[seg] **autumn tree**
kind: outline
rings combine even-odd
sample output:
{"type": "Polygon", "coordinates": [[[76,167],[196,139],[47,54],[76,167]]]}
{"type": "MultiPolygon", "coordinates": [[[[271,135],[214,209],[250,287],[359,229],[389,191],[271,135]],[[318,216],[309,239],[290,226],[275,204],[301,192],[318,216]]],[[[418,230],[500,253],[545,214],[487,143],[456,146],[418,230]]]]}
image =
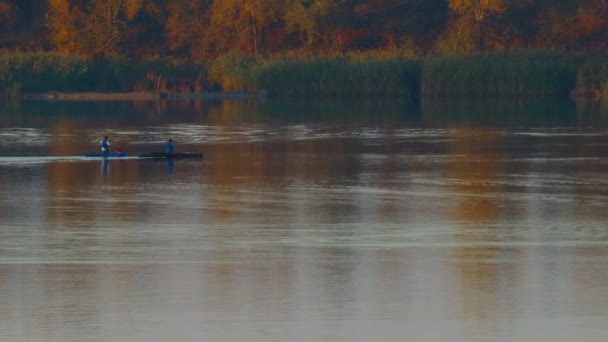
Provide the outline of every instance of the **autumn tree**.
{"type": "Polygon", "coordinates": [[[499,22],[500,16],[506,12],[509,6],[514,6],[516,1],[509,2],[508,0],[449,0],[449,7],[452,13],[450,22],[441,38],[438,42],[438,47],[441,52],[456,52],[465,53],[490,49],[495,49],[493,38],[499,37],[495,24],[499,22]]]}
{"type": "Polygon", "coordinates": [[[447,21],[448,9],[446,0],[365,0],[355,6],[354,11],[358,18],[361,26],[366,32],[367,48],[397,48],[410,50],[410,53],[418,54],[425,50],[428,50],[431,44],[442,31],[447,21]]]}
{"type": "Polygon", "coordinates": [[[168,4],[168,14],[165,26],[168,48],[175,53],[192,57],[202,57],[207,56],[209,19],[210,13],[211,0],[174,0],[168,4]]]}
{"type": "Polygon", "coordinates": [[[259,53],[264,52],[264,32],[269,26],[278,22],[283,10],[283,0],[215,0],[211,5],[210,11],[209,36],[209,45],[211,53],[218,53],[222,51],[233,49],[252,53],[257,55],[259,53]]]}
{"type": "Polygon", "coordinates": [[[58,51],[69,53],[75,53],[82,49],[81,44],[77,44],[80,38],[80,34],[78,30],[79,21],[83,20],[81,11],[77,7],[72,5],[69,0],[49,0],[47,18],[47,26],[50,32],[50,39],[54,48],[58,51]]]}
{"type": "Polygon", "coordinates": [[[122,47],[130,33],[132,23],[135,18],[150,0],[93,0],[87,1],[65,0],[49,0],[49,8],[47,18],[47,23],[53,45],[56,50],[83,55],[109,55],[123,52],[122,47]]]}
{"type": "Polygon", "coordinates": [[[286,9],[284,19],[286,32],[290,34],[296,34],[303,41],[305,49],[328,53],[341,53],[356,46],[356,42],[363,36],[363,32],[357,24],[358,19],[353,9],[358,1],[352,0],[287,0],[286,9]]]}
{"type": "Polygon", "coordinates": [[[287,0],[285,5],[284,22],[285,31],[288,35],[293,34],[297,36],[291,39],[304,44],[304,45],[309,47],[313,45],[316,40],[321,36],[319,26],[316,18],[315,9],[309,1],[293,0],[287,0]]]}
{"type": "Polygon", "coordinates": [[[301,0],[0,0],[0,48],[16,48],[30,50],[45,48],[86,56],[99,56],[122,54],[137,58],[152,55],[172,54],[176,56],[206,58],[233,51],[256,55],[276,53],[340,54],[351,51],[388,49],[420,55],[435,49],[437,53],[465,53],[515,48],[586,49],[608,47],[608,0],[301,0]]]}
{"type": "Polygon", "coordinates": [[[11,1],[0,1],[0,31],[9,31],[15,28],[18,21],[18,17],[17,8],[11,1]]]}
{"type": "Polygon", "coordinates": [[[590,0],[588,1],[580,1],[577,13],[576,24],[576,30],[578,35],[576,43],[577,47],[593,46],[600,47],[608,47],[608,1],[604,0],[590,0]]]}
{"type": "Polygon", "coordinates": [[[545,1],[540,2],[539,7],[538,16],[536,23],[538,29],[535,45],[541,47],[550,48],[574,49],[589,46],[606,46],[606,39],[608,39],[608,1],[600,0],[563,0],[559,2],[545,1]]]}

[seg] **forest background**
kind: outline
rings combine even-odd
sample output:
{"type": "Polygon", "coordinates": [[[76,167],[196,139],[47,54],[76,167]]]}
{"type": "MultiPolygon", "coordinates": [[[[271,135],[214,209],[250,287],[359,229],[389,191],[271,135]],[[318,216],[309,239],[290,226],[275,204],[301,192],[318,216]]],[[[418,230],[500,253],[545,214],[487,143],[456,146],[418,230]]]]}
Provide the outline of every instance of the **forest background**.
{"type": "Polygon", "coordinates": [[[214,90],[235,91],[255,91],[263,89],[273,94],[310,95],[420,95],[518,94],[539,95],[576,93],[601,97],[608,93],[608,64],[605,51],[608,46],[608,0],[1,0],[0,8],[0,90],[7,95],[30,91],[71,91],[80,90],[113,91],[151,90],[195,93],[214,90]]]}

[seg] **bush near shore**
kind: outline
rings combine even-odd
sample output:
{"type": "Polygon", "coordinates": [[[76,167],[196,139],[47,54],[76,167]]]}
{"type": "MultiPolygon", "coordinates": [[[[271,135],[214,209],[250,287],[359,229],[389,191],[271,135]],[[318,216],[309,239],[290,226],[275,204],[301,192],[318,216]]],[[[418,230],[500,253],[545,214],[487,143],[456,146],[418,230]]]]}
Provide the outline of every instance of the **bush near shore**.
{"type": "Polygon", "coordinates": [[[414,60],[398,56],[374,56],[354,55],[335,57],[298,58],[274,57],[265,59],[230,53],[211,61],[197,62],[159,58],[154,60],[132,61],[121,57],[98,59],[90,59],[49,52],[24,53],[0,51],[0,93],[11,96],[27,92],[114,92],[147,91],[194,93],[213,91],[238,92],[256,92],[262,90],[273,96],[393,96],[414,99],[420,96],[531,96],[535,97],[550,96],[566,97],[570,95],[608,98],[608,54],[588,56],[579,53],[538,51],[513,52],[481,55],[430,57],[414,60]]]}

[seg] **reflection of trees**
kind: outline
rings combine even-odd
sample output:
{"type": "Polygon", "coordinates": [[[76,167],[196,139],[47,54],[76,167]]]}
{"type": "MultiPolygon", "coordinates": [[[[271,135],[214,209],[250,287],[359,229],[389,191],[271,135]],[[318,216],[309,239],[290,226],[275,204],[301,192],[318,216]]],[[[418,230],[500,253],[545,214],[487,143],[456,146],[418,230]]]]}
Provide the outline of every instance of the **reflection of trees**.
{"type": "MultiPolygon", "coordinates": [[[[208,234],[220,246],[233,242],[236,235],[241,240],[252,244],[250,248],[227,249],[214,251],[213,259],[238,261],[206,266],[205,273],[213,287],[208,290],[213,311],[227,310],[231,313],[239,313],[239,306],[246,311],[252,310],[256,311],[240,313],[276,319],[285,319],[297,311],[315,310],[307,305],[309,296],[321,296],[338,305],[350,305],[350,298],[338,298],[347,294],[343,287],[350,285],[353,265],[340,265],[340,269],[318,269],[308,264],[311,250],[301,251],[296,247],[283,247],[275,245],[278,241],[316,237],[322,234],[313,228],[315,222],[338,222],[353,214],[347,212],[354,210],[352,200],[325,194],[319,196],[312,190],[324,185],[344,184],[352,180],[352,176],[361,173],[357,155],[351,152],[352,142],[333,138],[298,140],[209,144],[205,149],[209,158],[204,171],[206,181],[211,186],[204,196],[208,202],[207,213],[212,223],[208,234]],[[293,282],[302,282],[302,277],[311,283],[305,287],[316,293],[299,293],[293,282]],[[261,299],[257,303],[242,303],[242,297],[252,298],[247,294],[253,292],[261,299]],[[242,261],[255,258],[258,263],[243,266],[242,261]],[[296,256],[304,256],[308,261],[298,260],[296,256]],[[336,280],[327,282],[329,276],[336,280]]],[[[350,260],[350,248],[325,248],[317,256],[319,261],[350,260]]],[[[345,308],[335,307],[342,315],[345,308]]],[[[345,230],[343,234],[354,234],[351,230],[345,230]]],[[[211,114],[209,120],[215,119],[211,114]]]]}
{"type": "Polygon", "coordinates": [[[446,167],[446,177],[455,194],[454,221],[458,222],[460,230],[455,233],[464,246],[456,250],[455,255],[463,284],[462,293],[464,309],[467,313],[477,317],[484,317],[492,314],[499,304],[499,284],[501,269],[495,264],[483,260],[495,257],[504,251],[496,247],[478,247],[475,243],[497,242],[500,238],[495,226],[500,214],[499,202],[500,190],[497,182],[502,174],[500,143],[498,136],[493,133],[474,129],[454,129],[449,131],[450,142],[448,148],[451,156],[446,167]],[[477,297],[483,295],[483,300],[477,297]]]}
{"type": "Polygon", "coordinates": [[[496,134],[479,130],[455,129],[449,131],[449,137],[452,138],[449,144],[449,152],[451,156],[446,167],[446,173],[452,185],[459,197],[456,213],[457,221],[465,223],[474,223],[495,222],[498,217],[498,197],[500,189],[497,182],[501,175],[501,158],[496,134]]]}
{"type": "MultiPolygon", "coordinates": [[[[81,190],[98,181],[97,177],[101,176],[101,168],[100,163],[87,163],[86,170],[83,174],[83,164],[76,167],[70,162],[49,163],[49,176],[50,192],[58,191],[50,194],[55,203],[52,207],[63,208],[71,206],[67,203],[59,203],[59,201],[71,201],[75,198],[79,198],[81,190]]],[[[77,156],[82,154],[83,143],[90,138],[82,134],[89,125],[81,121],[73,121],[66,119],[57,119],[49,129],[49,156],[77,156]],[[70,140],[60,140],[66,133],[78,135],[70,140]]],[[[110,172],[114,171],[109,181],[115,184],[121,184],[126,180],[134,180],[138,178],[138,169],[120,161],[111,161],[110,172]]],[[[77,204],[87,207],[92,213],[99,203],[91,199],[91,201],[84,201],[77,204]]],[[[93,152],[99,152],[98,142],[93,142],[89,148],[93,152]]],[[[70,211],[60,210],[57,214],[70,215],[70,211]]],[[[125,203],[114,203],[118,208],[125,203]]],[[[120,188],[114,190],[120,192],[120,188]]]]}
{"type": "MultiPolygon", "coordinates": [[[[135,194],[129,189],[122,186],[127,183],[137,183],[139,178],[138,164],[119,160],[110,160],[108,172],[105,176],[102,161],[90,161],[78,162],[53,162],[48,164],[48,204],[46,208],[48,226],[53,228],[48,231],[49,249],[55,251],[57,244],[70,246],[75,249],[69,256],[79,258],[89,253],[99,245],[112,244],[111,248],[120,248],[129,241],[105,241],[97,236],[81,235],[80,231],[85,233],[88,225],[105,221],[99,217],[127,222],[132,219],[135,210],[146,210],[132,205],[135,194]]],[[[58,118],[49,129],[49,155],[54,156],[76,156],[81,154],[83,149],[82,143],[88,140],[84,129],[90,126],[84,122],[58,118]],[[76,137],[69,139],[63,139],[66,132],[76,137]]],[[[91,147],[91,152],[98,152],[98,145],[95,141],[91,147]]]]}

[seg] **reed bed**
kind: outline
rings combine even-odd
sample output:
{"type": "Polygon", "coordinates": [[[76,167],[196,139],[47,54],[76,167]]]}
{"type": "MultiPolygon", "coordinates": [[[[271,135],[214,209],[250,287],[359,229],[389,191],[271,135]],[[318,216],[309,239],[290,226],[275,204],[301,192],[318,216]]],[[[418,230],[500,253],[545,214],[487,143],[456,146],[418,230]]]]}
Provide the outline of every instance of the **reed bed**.
{"type": "Polygon", "coordinates": [[[87,74],[89,66],[88,62],[82,58],[54,53],[19,53],[4,51],[0,51],[0,93],[9,94],[17,94],[25,90],[32,91],[46,91],[60,88],[68,90],[77,89],[87,74]]]}
{"type": "Polygon", "coordinates": [[[249,79],[254,83],[254,88],[266,90],[270,95],[291,96],[397,96],[412,98],[417,97],[420,73],[419,63],[401,58],[379,58],[375,59],[367,58],[340,57],[336,58],[282,59],[273,59],[257,65],[253,68],[249,79]]]}
{"type": "Polygon", "coordinates": [[[585,59],[582,55],[571,53],[533,52],[463,56],[439,57],[426,59],[422,67],[422,75],[421,94],[429,96],[566,96],[575,88],[578,69],[585,59]]]}
{"type": "Polygon", "coordinates": [[[576,88],[573,94],[576,97],[582,97],[588,99],[597,99],[608,100],[608,54],[603,54],[590,57],[586,61],[580,68],[577,77],[577,83],[576,88]]]}

